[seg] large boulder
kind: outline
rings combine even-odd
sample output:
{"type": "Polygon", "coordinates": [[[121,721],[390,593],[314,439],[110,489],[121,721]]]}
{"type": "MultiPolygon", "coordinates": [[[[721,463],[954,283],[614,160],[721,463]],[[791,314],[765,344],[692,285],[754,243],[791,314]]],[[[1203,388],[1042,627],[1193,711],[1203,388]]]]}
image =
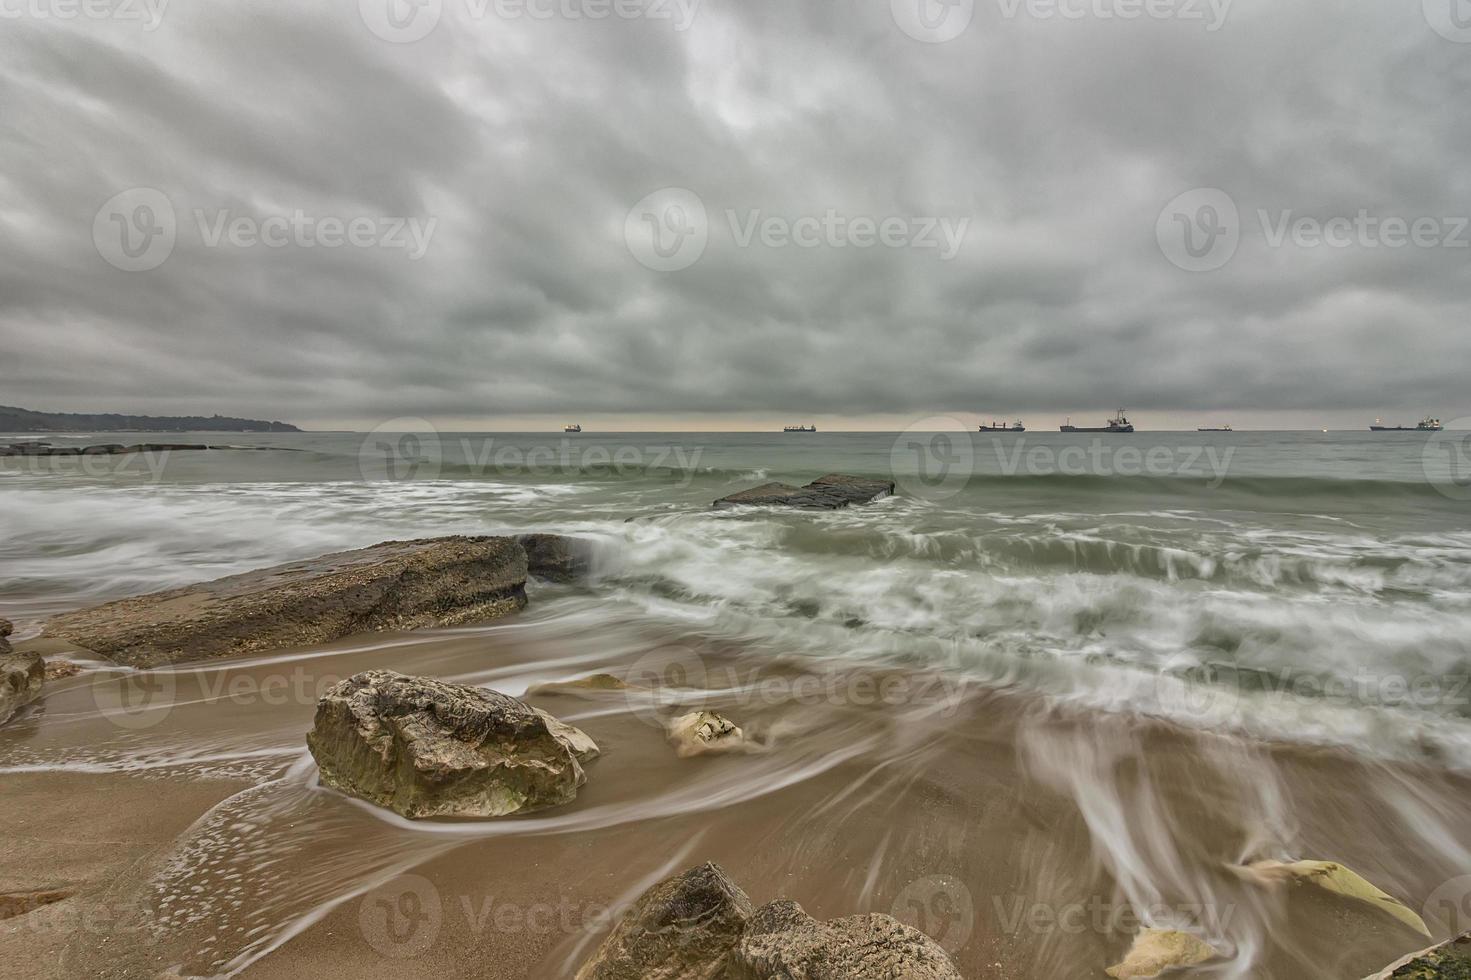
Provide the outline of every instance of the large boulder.
{"type": "Polygon", "coordinates": [[[597,755],[598,748],[586,734],[516,699],[497,692],[374,669],[342,681],[321,698],[307,742],[325,784],[409,818],[444,817],[496,817],[569,803],[586,779],[581,763],[597,755]]]}
{"type": "Polygon", "coordinates": [[[555,534],[541,533],[519,535],[516,540],[526,549],[529,573],[533,576],[561,583],[573,582],[586,576],[591,569],[592,545],[589,540],[555,534]]]}
{"type": "Polygon", "coordinates": [[[897,980],[960,980],[961,976],[943,949],[923,934],[884,914],[860,915],[824,922],[813,919],[795,902],[777,900],[752,913],[749,897],[715,864],[706,864],[659,883],[643,894],[577,975],[577,980],[897,980]]]}
{"type": "Polygon", "coordinates": [[[323,643],[360,632],[448,626],[499,618],[525,607],[526,552],[514,539],[503,537],[448,537],[423,540],[392,542],[227,577],[215,581],[118,601],[53,618],[46,625],[42,636],[63,640],[119,663],[141,668],[323,643]]]}
{"type": "Polygon", "coordinates": [[[45,676],[45,668],[41,656],[30,653],[18,653],[13,650],[8,639],[13,631],[13,626],[8,620],[0,619],[0,724],[7,722],[19,709],[37,699],[40,695],[45,676]]]}
{"type": "Polygon", "coordinates": [[[895,482],[830,473],[800,488],[780,483],[770,483],[726,496],[715,501],[713,506],[717,509],[727,509],[744,506],[778,506],[808,510],[835,510],[854,504],[870,502],[893,495],[895,488],[895,482]]]}
{"type": "Polygon", "coordinates": [[[707,863],[654,885],[637,900],[592,958],[578,972],[575,980],[713,980],[724,976],[729,957],[754,909],[751,901],[717,864],[707,863]]]}
{"type": "Polygon", "coordinates": [[[1471,977],[1471,931],[1456,938],[1403,958],[1367,980],[1466,980],[1471,977]]]}
{"type": "Polygon", "coordinates": [[[901,977],[905,980],[962,980],[943,948],[919,931],[886,915],[873,913],[820,922],[812,918],[794,901],[777,901],[764,906],[750,919],[733,955],[727,980],[887,980],[901,977]]]}

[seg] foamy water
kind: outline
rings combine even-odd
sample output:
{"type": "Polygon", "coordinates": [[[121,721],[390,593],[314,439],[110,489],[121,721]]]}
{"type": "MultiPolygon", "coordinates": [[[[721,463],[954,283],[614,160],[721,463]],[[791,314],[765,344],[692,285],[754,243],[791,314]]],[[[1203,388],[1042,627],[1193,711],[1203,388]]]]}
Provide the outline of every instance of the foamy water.
{"type": "MultiPolygon", "coordinates": [[[[401,667],[407,642],[423,672],[519,694],[535,683],[643,661],[662,649],[698,663],[706,697],[739,697],[747,682],[717,673],[710,649],[739,650],[744,663],[807,662],[813,671],[900,667],[944,677],[949,696],[996,690],[1060,710],[1102,712],[1117,723],[1070,736],[1047,724],[1018,728],[1018,762],[1029,776],[1072,799],[1121,898],[1138,907],[1224,904],[1220,881],[1189,852],[1187,827],[1148,783],[1120,782],[1119,768],[1148,754],[1129,732],[1130,718],[1157,718],[1228,736],[1202,764],[1231,784],[1253,842],[1223,861],[1300,857],[1289,793],[1255,738],[1327,746],[1381,761],[1365,792],[1391,811],[1430,868],[1467,867],[1463,831],[1436,792],[1397,774],[1396,763],[1471,770],[1471,537],[1457,502],[1412,478],[1418,453],[1392,443],[1262,444],[1215,487],[1192,477],[1010,476],[978,469],[970,483],[942,493],[902,475],[898,497],[832,514],[710,511],[712,498],[768,478],[800,483],[826,470],[883,473],[894,437],[836,438],[800,449],[731,437],[649,465],[494,470],[441,461],[427,479],[361,480],[360,436],[299,437],[307,452],[196,456],[162,468],[163,478],[11,468],[0,485],[0,610],[27,636],[53,611],[394,538],[554,529],[595,542],[594,578],[585,588],[540,590],[524,618],[436,636],[426,649],[411,638],[159,672],[169,687],[159,720],[128,709],[126,725],[97,725],[116,713],[129,673],[99,668],[47,702],[23,744],[8,745],[0,773],[129,772],[144,778],[239,778],[255,783],[200,819],[153,884],[157,922],[170,948],[194,951],[187,967],[205,975],[234,975],[360,894],[468,840],[507,835],[572,834],[732,805],[806,783],[860,758],[873,765],[874,781],[821,804],[851,814],[926,752],[923,743],[878,740],[860,727],[795,738],[784,720],[762,732],[783,750],[747,759],[739,779],[684,779],[651,796],[503,823],[417,824],[346,802],[317,786],[301,741],[311,704],[221,709],[228,679],[297,664],[318,682],[376,665],[401,667]],[[559,650],[510,666],[478,668],[464,645],[481,641],[559,650]]],[[[1231,892],[1248,912],[1207,937],[1230,961],[1220,976],[1249,977],[1281,909],[1231,892]]],[[[587,704],[563,716],[587,725],[658,706],[587,704]]],[[[905,707],[917,733],[935,722],[933,705],[905,707]]],[[[648,458],[659,436],[627,440],[648,458]]],[[[862,891],[881,881],[879,856],[862,891]]]]}

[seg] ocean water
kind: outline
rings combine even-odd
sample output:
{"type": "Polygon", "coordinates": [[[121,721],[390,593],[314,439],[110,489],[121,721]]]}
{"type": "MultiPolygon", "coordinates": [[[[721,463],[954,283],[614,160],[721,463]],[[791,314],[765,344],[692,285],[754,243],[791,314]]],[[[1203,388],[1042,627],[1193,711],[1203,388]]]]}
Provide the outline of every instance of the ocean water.
{"type": "MultiPolygon", "coordinates": [[[[922,425],[907,433],[729,434],[562,434],[436,433],[424,426],[389,426],[377,432],[168,437],[241,448],[82,459],[0,459],[0,610],[25,636],[59,610],[386,539],[549,529],[593,538],[598,558],[586,626],[634,620],[778,655],[945,669],[976,683],[1201,727],[1349,748],[1365,755],[1471,769],[1471,492],[1460,478],[1464,434],[1278,432],[988,435],[922,425]],[[897,480],[894,498],[834,513],[710,509],[714,498],[766,481],[801,483],[831,471],[897,480]]],[[[157,439],[98,434],[47,438],[58,445],[157,439]]]]}

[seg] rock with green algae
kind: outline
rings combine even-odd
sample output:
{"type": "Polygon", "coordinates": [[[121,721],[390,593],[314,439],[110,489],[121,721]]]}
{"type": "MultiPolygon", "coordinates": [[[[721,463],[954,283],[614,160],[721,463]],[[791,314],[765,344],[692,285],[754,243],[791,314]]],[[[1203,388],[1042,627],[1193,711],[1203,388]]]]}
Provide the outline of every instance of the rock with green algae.
{"type": "Polygon", "coordinates": [[[1107,969],[1106,973],[1117,980],[1132,980],[1157,977],[1166,971],[1194,966],[1212,959],[1219,954],[1214,948],[1188,933],[1172,930],[1144,929],[1137,936],[1123,961],[1107,969]]]}
{"type": "Polygon", "coordinates": [[[1471,980],[1471,931],[1457,938],[1406,957],[1365,980],[1471,980]]]}

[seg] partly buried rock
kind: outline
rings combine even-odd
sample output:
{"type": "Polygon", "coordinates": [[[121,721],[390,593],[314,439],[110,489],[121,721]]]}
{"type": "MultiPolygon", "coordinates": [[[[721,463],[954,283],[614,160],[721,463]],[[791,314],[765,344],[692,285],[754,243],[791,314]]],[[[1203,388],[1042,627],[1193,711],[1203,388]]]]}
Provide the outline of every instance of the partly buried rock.
{"type": "Polygon", "coordinates": [[[729,957],[754,911],[751,901],[717,864],[708,863],[658,883],[643,893],[590,960],[577,973],[576,980],[711,980],[722,976],[729,957]]]}
{"type": "Polygon", "coordinates": [[[555,534],[535,533],[517,536],[517,541],[526,549],[529,573],[536,577],[562,583],[574,582],[586,576],[590,572],[592,561],[592,544],[589,540],[555,534]]]}
{"type": "Polygon", "coordinates": [[[1431,932],[1422,918],[1402,902],[1381,890],[1356,872],[1337,862],[1310,860],[1303,860],[1289,863],[1273,860],[1263,860],[1244,867],[1233,868],[1241,877],[1266,885],[1279,885],[1289,883],[1314,886],[1351,900],[1361,902],[1397,919],[1426,938],[1431,938],[1431,932]]]}
{"type": "Polygon", "coordinates": [[[110,603],[53,618],[44,628],[44,637],[61,639],[119,663],[142,668],[326,642],[360,632],[445,626],[498,618],[525,607],[526,552],[514,539],[503,537],[450,537],[387,543],[227,577],[215,581],[110,603]]]}
{"type": "Polygon", "coordinates": [[[1144,929],[1138,934],[1123,961],[1107,969],[1106,974],[1118,980],[1133,980],[1137,978],[1152,978],[1171,970],[1191,967],[1210,960],[1219,955],[1215,949],[1194,936],[1180,931],[1157,929],[1144,929]]]}
{"type": "Polygon", "coordinates": [[[1471,976],[1471,931],[1459,937],[1417,953],[1407,956],[1366,980],[1465,980],[1471,976]]]}
{"type": "Polygon", "coordinates": [[[942,948],[921,933],[883,914],[868,914],[819,923],[793,902],[778,900],[752,913],[749,897],[715,864],[706,864],[653,886],[643,894],[577,975],[577,980],[895,980],[960,980],[960,975],[942,948]]]}
{"type": "Polygon", "coordinates": [[[668,723],[666,733],[678,756],[684,758],[705,754],[747,750],[748,744],[743,731],[728,719],[714,712],[701,710],[678,717],[668,723]]]}
{"type": "Polygon", "coordinates": [[[960,980],[961,976],[942,947],[922,933],[884,914],[869,913],[822,922],[813,919],[794,901],[777,901],[760,908],[748,923],[734,953],[727,980],[887,980],[892,977],[907,980],[960,980]]]}
{"type": "Polygon", "coordinates": [[[771,483],[726,496],[714,502],[715,509],[727,509],[742,506],[780,506],[811,510],[835,510],[854,504],[871,502],[892,495],[895,489],[895,482],[835,474],[830,474],[799,488],[779,483],[771,483]]]}
{"type": "Polygon", "coordinates": [[[598,755],[597,746],[583,732],[505,694],[382,670],[361,673],[336,685],[318,703],[314,726],[306,740],[325,784],[408,817],[496,817],[569,803],[586,779],[581,763],[598,755]]]}
{"type": "Polygon", "coordinates": [[[18,653],[13,651],[8,639],[13,630],[12,624],[7,620],[0,619],[0,724],[4,724],[21,708],[39,698],[45,677],[45,666],[40,656],[32,653],[18,653]]]}

